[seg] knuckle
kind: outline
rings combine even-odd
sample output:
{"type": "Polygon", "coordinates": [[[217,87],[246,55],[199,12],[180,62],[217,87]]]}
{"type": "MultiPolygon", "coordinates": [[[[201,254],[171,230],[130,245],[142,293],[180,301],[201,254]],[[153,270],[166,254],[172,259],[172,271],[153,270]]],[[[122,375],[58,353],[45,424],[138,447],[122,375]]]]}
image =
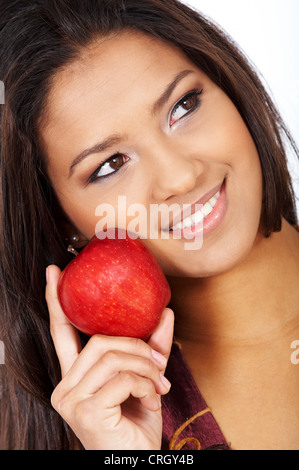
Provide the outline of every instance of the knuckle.
{"type": "Polygon", "coordinates": [[[55,389],[50,398],[50,400],[51,404],[54,409],[57,410],[59,401],[57,397],[57,394],[55,389]]]}
{"type": "Polygon", "coordinates": [[[118,362],[118,355],[116,351],[111,350],[105,352],[102,357],[101,360],[105,367],[106,366],[110,366],[118,362]]]}
{"type": "Polygon", "coordinates": [[[97,334],[95,334],[89,339],[88,344],[89,346],[94,348],[98,348],[100,344],[102,339],[101,335],[97,334]]]}
{"type": "Polygon", "coordinates": [[[50,398],[51,404],[56,411],[58,411],[59,404],[61,401],[63,397],[63,396],[60,384],[54,390],[51,396],[51,400],[50,398]]]}
{"type": "Polygon", "coordinates": [[[74,417],[78,424],[85,429],[87,429],[91,428],[93,420],[95,410],[90,400],[84,400],[86,401],[82,401],[77,404],[74,410],[74,417]]]}
{"type": "Polygon", "coordinates": [[[133,374],[128,371],[120,371],[118,374],[118,381],[120,382],[121,386],[132,386],[134,379],[133,374]]]}
{"type": "Polygon", "coordinates": [[[156,393],[155,392],[155,388],[153,383],[151,379],[145,378],[143,383],[144,389],[148,394],[156,393]]]}
{"type": "Polygon", "coordinates": [[[60,415],[65,418],[71,416],[73,407],[72,401],[71,401],[69,396],[67,395],[60,400],[57,406],[57,410],[60,415]]]}
{"type": "Polygon", "coordinates": [[[139,376],[129,371],[122,371],[118,373],[118,378],[120,385],[125,387],[128,389],[143,390],[144,395],[145,394],[150,394],[156,391],[155,390],[155,389],[153,381],[149,378],[139,376]]]}
{"type": "Polygon", "coordinates": [[[144,346],[145,344],[141,339],[137,338],[130,338],[129,341],[131,341],[132,344],[136,350],[144,350],[144,346]]]}
{"type": "Polygon", "coordinates": [[[132,349],[137,352],[136,353],[141,355],[144,356],[149,356],[150,354],[150,348],[147,343],[146,343],[142,340],[138,338],[129,338],[128,340],[132,346],[132,349]]]}
{"type": "Polygon", "coordinates": [[[145,357],[143,368],[145,372],[146,373],[150,375],[158,373],[158,369],[153,363],[150,359],[146,358],[145,357]]]}
{"type": "Polygon", "coordinates": [[[84,347],[90,350],[92,350],[99,358],[109,347],[109,338],[110,340],[112,339],[100,334],[94,334],[89,340],[86,346],[84,347]]]}
{"type": "Polygon", "coordinates": [[[72,411],[75,405],[75,396],[72,390],[68,391],[65,389],[63,381],[61,381],[53,392],[51,397],[51,401],[52,405],[57,412],[65,419],[66,419],[72,415],[72,411]]]}

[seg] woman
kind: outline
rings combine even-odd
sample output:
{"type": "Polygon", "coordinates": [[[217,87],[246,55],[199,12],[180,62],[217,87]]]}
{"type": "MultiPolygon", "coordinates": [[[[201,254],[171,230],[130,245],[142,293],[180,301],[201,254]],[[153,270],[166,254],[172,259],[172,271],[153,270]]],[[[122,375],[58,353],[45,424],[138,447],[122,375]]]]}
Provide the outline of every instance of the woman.
{"type": "Polygon", "coordinates": [[[167,448],[298,449],[299,371],[290,361],[290,344],[299,337],[298,282],[299,238],[293,191],[282,140],[286,138],[298,155],[298,150],[254,70],[228,37],[202,16],[176,0],[48,1],[15,2],[1,13],[0,40],[1,47],[0,78],[5,84],[5,106],[1,107],[1,336],[5,344],[6,363],[1,372],[1,447],[7,449],[153,449],[167,448]],[[181,218],[165,226],[157,224],[158,238],[142,240],[157,258],[172,288],[172,301],[148,342],[99,336],[84,338],[68,323],[57,301],[56,286],[60,272],[71,259],[64,241],[72,239],[75,249],[83,248],[94,233],[97,220],[95,209],[102,202],[117,208],[118,195],[126,196],[127,204],[140,203],[149,211],[151,204],[186,204],[194,210],[195,203],[212,203],[212,209],[203,222],[203,244],[201,250],[185,251],[185,237],[173,237],[191,222],[181,218]],[[173,317],[175,317],[175,339],[173,343],[173,317]],[[47,267],[46,301],[44,274],[47,267]]]}

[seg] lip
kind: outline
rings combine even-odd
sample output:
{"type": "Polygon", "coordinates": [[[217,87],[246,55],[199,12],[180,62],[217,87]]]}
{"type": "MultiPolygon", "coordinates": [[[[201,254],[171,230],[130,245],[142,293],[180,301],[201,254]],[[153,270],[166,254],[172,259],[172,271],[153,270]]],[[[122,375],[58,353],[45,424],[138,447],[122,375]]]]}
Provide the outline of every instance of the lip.
{"type": "Polygon", "coordinates": [[[193,215],[198,209],[198,205],[203,205],[211,199],[221,188],[223,184],[223,182],[212,189],[197,201],[190,206],[187,207],[174,217],[170,224],[168,228],[163,229],[163,231],[171,231],[172,227],[181,222],[186,217],[186,213],[189,216],[193,215]]]}
{"type": "MultiPolygon", "coordinates": [[[[183,229],[174,230],[169,229],[169,234],[173,236],[178,239],[185,239],[185,238],[189,240],[193,237],[198,236],[202,233],[204,237],[208,235],[212,232],[221,224],[225,216],[227,209],[226,182],[225,179],[224,182],[209,192],[198,201],[197,203],[192,205],[192,209],[191,216],[196,210],[195,204],[202,204],[203,205],[207,202],[220,190],[220,196],[213,210],[202,222],[195,226],[187,227],[183,229]]],[[[173,226],[182,221],[182,213],[181,216],[174,220],[173,226]]],[[[188,215],[191,213],[189,211],[188,215]]]]}

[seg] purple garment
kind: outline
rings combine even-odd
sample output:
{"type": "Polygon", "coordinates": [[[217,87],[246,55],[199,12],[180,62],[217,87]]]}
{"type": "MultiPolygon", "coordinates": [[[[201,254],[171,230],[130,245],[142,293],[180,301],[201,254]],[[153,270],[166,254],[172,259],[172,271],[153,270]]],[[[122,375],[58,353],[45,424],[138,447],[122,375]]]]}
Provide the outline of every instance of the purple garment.
{"type": "Polygon", "coordinates": [[[172,385],[169,393],[162,397],[162,413],[163,421],[162,450],[200,450],[214,449],[217,450],[230,449],[221,431],[212,414],[199,391],[195,382],[181,352],[179,345],[174,342],[172,348],[165,375],[172,385]]]}

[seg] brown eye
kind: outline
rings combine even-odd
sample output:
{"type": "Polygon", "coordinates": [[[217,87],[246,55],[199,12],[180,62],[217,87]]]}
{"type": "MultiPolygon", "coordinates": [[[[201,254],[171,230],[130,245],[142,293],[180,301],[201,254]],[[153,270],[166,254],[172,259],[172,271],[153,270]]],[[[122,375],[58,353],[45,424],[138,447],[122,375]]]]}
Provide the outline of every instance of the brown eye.
{"type": "Polygon", "coordinates": [[[181,106],[187,111],[188,111],[193,108],[196,104],[197,100],[197,97],[194,95],[191,96],[184,100],[181,106]]]}
{"type": "Polygon", "coordinates": [[[112,170],[117,170],[123,165],[124,161],[124,157],[122,155],[118,155],[114,157],[113,156],[110,160],[109,165],[112,170]]]}
{"type": "Polygon", "coordinates": [[[91,183],[102,178],[107,177],[111,175],[111,176],[115,173],[120,170],[123,165],[130,159],[126,156],[122,154],[116,154],[105,161],[96,171],[90,178],[89,181],[91,183]]]}
{"type": "Polygon", "coordinates": [[[184,117],[189,114],[190,114],[198,108],[200,104],[200,100],[199,96],[202,92],[204,90],[198,91],[199,90],[194,90],[182,98],[175,106],[171,114],[170,122],[170,126],[171,126],[184,117]]]}

